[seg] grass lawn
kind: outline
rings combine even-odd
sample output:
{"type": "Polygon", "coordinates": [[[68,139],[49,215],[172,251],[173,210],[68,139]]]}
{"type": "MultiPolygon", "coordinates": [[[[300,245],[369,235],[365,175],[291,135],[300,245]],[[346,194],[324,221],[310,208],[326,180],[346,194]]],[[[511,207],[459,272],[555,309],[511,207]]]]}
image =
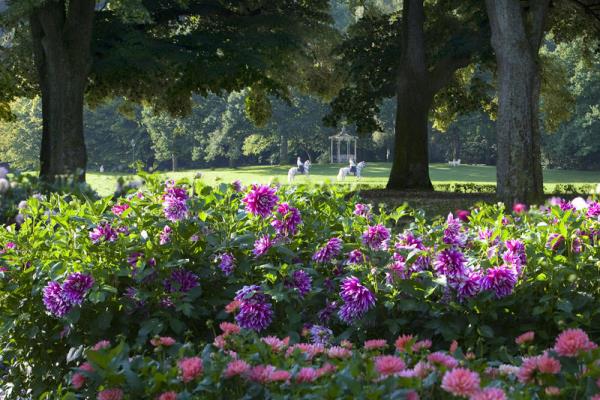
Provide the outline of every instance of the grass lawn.
{"type": "MultiPolygon", "coordinates": [[[[184,177],[193,178],[197,172],[201,172],[204,180],[210,183],[223,182],[231,182],[239,178],[244,184],[255,183],[266,183],[274,179],[282,183],[287,183],[287,172],[291,166],[254,166],[250,167],[241,167],[236,169],[226,168],[165,172],[163,176],[177,179],[184,177]]],[[[430,171],[431,177],[434,184],[450,183],[464,183],[495,184],[496,176],[496,170],[494,166],[463,165],[455,167],[451,167],[446,164],[430,164],[430,171]]],[[[551,189],[554,184],[593,184],[600,183],[600,171],[548,170],[544,170],[544,182],[551,189]]],[[[335,182],[336,176],[341,165],[312,165],[310,176],[297,176],[295,183],[310,183],[335,182]]],[[[102,195],[109,195],[114,191],[117,177],[125,175],[118,173],[101,173],[94,171],[88,171],[88,183],[102,195]]],[[[390,163],[370,163],[363,171],[363,176],[360,181],[363,184],[382,186],[386,184],[389,175],[390,163]]],[[[351,184],[356,182],[356,178],[351,176],[346,179],[345,184],[351,184]]]]}

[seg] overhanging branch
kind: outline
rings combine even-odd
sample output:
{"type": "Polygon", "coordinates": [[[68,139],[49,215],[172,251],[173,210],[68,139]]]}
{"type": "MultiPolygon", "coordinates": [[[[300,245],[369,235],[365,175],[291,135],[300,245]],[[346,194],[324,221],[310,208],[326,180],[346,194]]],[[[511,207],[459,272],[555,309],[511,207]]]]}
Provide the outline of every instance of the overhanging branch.
{"type": "Polygon", "coordinates": [[[471,61],[471,56],[462,56],[460,57],[448,57],[440,60],[429,73],[430,89],[430,93],[433,95],[446,86],[451,80],[455,72],[459,69],[468,66],[471,61]]]}

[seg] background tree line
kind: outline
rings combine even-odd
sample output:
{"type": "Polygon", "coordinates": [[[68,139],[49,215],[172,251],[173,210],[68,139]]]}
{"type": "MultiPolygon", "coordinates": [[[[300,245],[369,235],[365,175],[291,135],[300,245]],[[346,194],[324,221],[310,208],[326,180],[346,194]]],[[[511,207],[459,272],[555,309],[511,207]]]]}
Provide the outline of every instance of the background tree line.
{"type": "MultiPolygon", "coordinates": [[[[246,91],[223,95],[195,96],[190,114],[184,118],[174,117],[167,113],[155,113],[152,107],[133,104],[119,98],[93,108],[85,107],[84,128],[91,169],[98,169],[101,164],[108,171],[127,171],[133,161],[141,160],[147,167],[164,169],[181,168],[202,168],[239,165],[293,163],[297,155],[317,162],[329,160],[329,138],[337,129],[326,126],[322,119],[332,111],[329,104],[318,97],[296,93],[290,102],[272,99],[271,117],[263,127],[256,127],[247,115],[245,108],[246,91]]],[[[544,79],[542,155],[543,164],[550,168],[593,170],[600,168],[600,53],[585,54],[588,46],[579,39],[569,43],[556,45],[548,37],[541,54],[554,72],[544,79]]],[[[494,121],[484,111],[474,111],[456,117],[445,126],[443,121],[430,125],[429,146],[431,162],[441,162],[459,158],[465,163],[494,165],[496,161],[496,137],[494,121]]],[[[0,149],[4,160],[12,162],[17,169],[32,170],[38,168],[42,123],[40,98],[23,98],[10,103],[16,120],[0,122],[0,149]]],[[[380,128],[361,136],[358,150],[360,157],[372,161],[390,161],[394,138],[394,98],[383,101],[378,117],[380,128]]]]}
{"type": "MultiPolygon", "coordinates": [[[[290,152],[323,155],[332,126],[348,123],[369,140],[363,140],[364,157],[389,150],[393,162],[387,188],[432,190],[428,162],[456,157],[473,163],[483,143],[491,143],[486,154],[496,154],[498,194],[503,201],[535,202],[543,196],[541,164],[593,167],[597,149],[585,132],[597,131],[596,89],[597,77],[597,61],[600,20],[598,0],[539,1],[493,0],[478,2],[423,0],[277,0],[110,1],[82,0],[0,0],[0,23],[3,28],[0,55],[1,118],[13,120],[19,109],[14,100],[41,94],[40,176],[49,182],[66,173],[84,181],[86,168],[95,156],[87,153],[84,131],[94,132],[106,126],[96,126],[83,102],[109,113],[112,108],[131,118],[111,119],[110,125],[136,125],[140,133],[114,139],[130,150],[134,161],[136,149],[154,165],[170,163],[173,169],[196,162],[217,165],[254,161],[284,163],[290,152]],[[561,128],[576,133],[576,140],[565,140],[561,128]],[[568,156],[561,153],[561,147],[572,149],[568,156]],[[430,133],[434,130],[446,132],[442,137],[430,133]],[[541,132],[556,132],[549,140],[541,132]]],[[[95,146],[95,138],[88,138],[88,145],[95,146]]]]}

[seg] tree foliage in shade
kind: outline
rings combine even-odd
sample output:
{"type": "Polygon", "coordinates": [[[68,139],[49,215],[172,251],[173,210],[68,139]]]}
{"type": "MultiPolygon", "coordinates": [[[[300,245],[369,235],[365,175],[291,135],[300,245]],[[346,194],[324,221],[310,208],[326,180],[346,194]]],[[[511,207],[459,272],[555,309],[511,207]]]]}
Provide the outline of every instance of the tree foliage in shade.
{"type": "MultiPolygon", "coordinates": [[[[44,122],[41,163],[43,177],[52,180],[54,176],[62,173],[75,174],[84,180],[86,163],[83,135],[83,92],[93,105],[118,95],[124,96],[130,101],[151,103],[154,109],[176,115],[184,115],[190,113],[192,94],[223,93],[252,87],[254,93],[266,93],[281,97],[288,96],[290,86],[298,86],[303,90],[327,93],[332,86],[323,82],[335,81],[329,63],[322,59],[324,44],[333,37],[328,0],[292,1],[251,0],[236,2],[221,0],[199,0],[182,2],[177,0],[106,1],[96,4],[93,0],[79,1],[53,0],[49,1],[33,0],[29,2],[10,1],[6,18],[14,27],[32,30],[31,44],[38,68],[37,83],[41,91],[44,122]]],[[[250,97],[248,109],[252,111],[265,110],[264,95],[250,97]]],[[[0,104],[7,104],[15,95],[0,100],[0,104]]],[[[2,86],[12,86],[2,81],[2,86]]]]}

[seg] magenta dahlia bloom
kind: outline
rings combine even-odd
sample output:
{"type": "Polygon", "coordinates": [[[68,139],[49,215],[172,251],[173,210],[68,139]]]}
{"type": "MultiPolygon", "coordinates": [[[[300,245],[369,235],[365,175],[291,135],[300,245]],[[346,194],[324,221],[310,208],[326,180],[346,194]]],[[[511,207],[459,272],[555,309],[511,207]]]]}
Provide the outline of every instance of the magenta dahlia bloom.
{"type": "Polygon", "coordinates": [[[120,216],[126,210],[130,208],[129,204],[117,204],[112,207],[111,210],[115,215],[120,216]]]}
{"type": "Polygon", "coordinates": [[[600,202],[591,202],[588,207],[586,214],[588,218],[593,218],[600,217],[600,202]]]}
{"type": "Polygon", "coordinates": [[[291,236],[296,234],[299,226],[302,222],[301,216],[299,211],[296,207],[292,207],[287,203],[282,203],[277,207],[277,212],[281,215],[281,219],[272,220],[271,224],[275,229],[277,233],[282,236],[291,236]]]}
{"type": "Polygon", "coordinates": [[[397,253],[393,253],[393,260],[389,267],[390,272],[387,275],[387,281],[390,285],[395,279],[407,279],[410,277],[411,273],[410,269],[407,266],[405,262],[405,258],[401,255],[397,253]]]}
{"type": "Polygon", "coordinates": [[[506,265],[502,265],[497,267],[489,268],[485,273],[481,279],[481,288],[484,290],[493,290],[495,293],[497,298],[501,298],[511,294],[518,280],[518,274],[514,268],[506,265]]]}
{"type": "Polygon", "coordinates": [[[71,309],[72,305],[65,297],[61,285],[57,282],[51,280],[43,290],[43,302],[47,310],[52,314],[57,317],[61,317],[67,314],[71,309]]]}
{"type": "Polygon", "coordinates": [[[269,235],[264,235],[255,241],[254,246],[253,253],[255,257],[259,257],[267,253],[270,248],[272,247],[273,243],[270,238],[269,235]]]}
{"type": "Polygon", "coordinates": [[[452,278],[461,275],[465,275],[466,260],[465,256],[461,251],[454,249],[443,249],[438,255],[436,260],[434,264],[435,269],[438,274],[445,275],[452,278]]]}
{"type": "Polygon", "coordinates": [[[361,251],[357,249],[355,249],[348,253],[346,263],[351,265],[356,264],[360,264],[364,262],[365,261],[365,257],[361,251]]]}
{"type": "Polygon", "coordinates": [[[423,243],[421,238],[416,237],[411,231],[405,231],[404,233],[397,236],[397,241],[394,247],[399,250],[409,250],[411,251],[416,249],[421,250],[427,250],[423,243]]]}
{"type": "Polygon", "coordinates": [[[373,250],[384,250],[388,248],[387,244],[390,237],[390,231],[384,226],[380,224],[373,226],[369,226],[367,230],[363,233],[362,238],[363,243],[368,246],[373,250]]]}
{"type": "Polygon", "coordinates": [[[569,201],[562,199],[561,200],[560,204],[559,202],[559,207],[560,207],[562,211],[573,210],[575,209],[575,206],[569,201]]]}
{"type": "Polygon", "coordinates": [[[198,276],[190,271],[181,268],[173,271],[169,278],[165,279],[164,284],[165,289],[169,292],[187,292],[194,288],[198,286],[198,276]]]}
{"type": "Polygon", "coordinates": [[[474,272],[469,272],[465,275],[460,277],[455,281],[452,284],[457,293],[458,299],[462,301],[467,298],[471,298],[476,296],[481,290],[481,282],[482,278],[480,274],[473,271],[474,272]]]}
{"type": "Polygon", "coordinates": [[[548,236],[548,238],[545,247],[553,251],[557,251],[560,247],[561,248],[565,241],[565,239],[563,235],[557,233],[553,233],[548,236]]]}
{"type": "Polygon", "coordinates": [[[65,299],[72,304],[81,304],[85,295],[92,287],[94,283],[94,280],[92,276],[80,273],[74,273],[69,275],[65,281],[62,286],[62,294],[65,299]]]}
{"type": "Polygon", "coordinates": [[[459,220],[467,223],[470,215],[470,211],[468,210],[459,210],[456,212],[459,220]]]}
{"type": "Polygon", "coordinates": [[[369,289],[362,285],[359,279],[353,276],[351,276],[344,279],[341,286],[340,297],[344,302],[337,315],[345,322],[349,324],[360,318],[371,308],[375,305],[376,299],[369,289]]]}
{"type": "Polygon", "coordinates": [[[159,236],[159,243],[160,245],[164,245],[170,242],[171,241],[171,237],[172,229],[170,226],[166,225],[161,232],[159,236]]]}
{"type": "Polygon", "coordinates": [[[224,253],[219,256],[220,262],[219,267],[223,273],[227,276],[231,274],[233,272],[235,265],[235,260],[234,256],[230,253],[226,252],[227,253],[224,253]]]}
{"type": "Polygon", "coordinates": [[[312,287],[312,279],[310,275],[303,270],[296,270],[292,275],[291,281],[286,283],[286,287],[296,289],[301,297],[303,297],[311,291],[312,287]]]}
{"type": "Polygon", "coordinates": [[[494,245],[498,243],[500,239],[496,236],[493,241],[492,238],[494,236],[494,232],[492,229],[486,228],[478,231],[478,238],[482,241],[490,243],[488,244],[494,245]]]}
{"type": "Polygon", "coordinates": [[[186,218],[188,211],[187,201],[188,197],[186,190],[184,188],[176,186],[174,180],[168,180],[165,185],[165,192],[162,197],[163,202],[162,206],[165,217],[169,220],[175,222],[186,218]]]}
{"type": "Polygon", "coordinates": [[[263,293],[261,287],[257,285],[245,286],[236,293],[235,300],[240,301],[239,312],[235,317],[236,321],[240,327],[257,331],[261,331],[271,324],[273,315],[272,306],[268,301],[269,297],[263,293]]]}
{"type": "Polygon", "coordinates": [[[101,241],[112,242],[117,241],[117,233],[108,222],[102,222],[95,227],[89,234],[89,236],[93,243],[96,244],[100,243],[101,241]]]}
{"type": "Polygon", "coordinates": [[[312,259],[317,262],[321,263],[325,263],[330,261],[339,255],[341,251],[342,245],[342,240],[336,237],[329,239],[326,245],[321,248],[313,255],[312,259]]]}
{"type": "Polygon", "coordinates": [[[246,196],[242,200],[246,205],[246,211],[252,214],[265,218],[271,215],[274,207],[279,199],[276,193],[276,189],[266,185],[258,185],[254,184],[246,196]]]}
{"type": "Polygon", "coordinates": [[[367,219],[371,219],[371,210],[372,206],[369,204],[365,204],[357,203],[355,206],[354,215],[363,217],[367,219]]]}
{"type": "Polygon", "coordinates": [[[506,263],[517,266],[518,265],[517,269],[519,269],[527,263],[527,258],[525,246],[523,242],[517,239],[510,239],[505,242],[506,250],[503,255],[503,258],[506,263]]]}
{"type": "Polygon", "coordinates": [[[447,218],[446,224],[446,228],[444,231],[443,241],[444,243],[458,246],[463,247],[466,243],[467,239],[466,236],[462,230],[462,224],[459,218],[454,218],[451,212],[447,218]]]}

